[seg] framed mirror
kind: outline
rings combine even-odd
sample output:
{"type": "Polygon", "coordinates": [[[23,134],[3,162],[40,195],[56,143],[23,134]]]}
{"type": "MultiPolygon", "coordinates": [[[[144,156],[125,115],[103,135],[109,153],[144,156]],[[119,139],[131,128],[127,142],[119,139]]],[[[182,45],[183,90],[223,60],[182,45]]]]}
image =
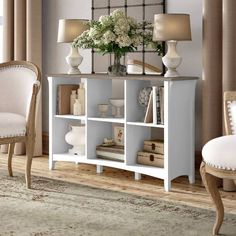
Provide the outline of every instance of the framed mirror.
{"type": "MultiPolygon", "coordinates": [[[[109,14],[116,9],[120,9],[124,11],[127,16],[133,17],[138,21],[147,21],[153,23],[154,15],[160,13],[165,13],[166,5],[166,0],[92,0],[92,19],[98,20],[101,15],[105,15],[109,14]]],[[[163,75],[165,72],[165,68],[162,63],[162,58],[152,49],[143,46],[139,46],[137,51],[126,54],[124,58],[124,62],[127,66],[128,70],[128,74],[154,74],[163,75]]],[[[110,55],[101,56],[100,54],[92,50],[92,73],[103,73],[107,71],[107,66],[111,65],[112,59],[110,55]]],[[[165,44],[163,41],[163,47],[165,50],[165,44]]]]}

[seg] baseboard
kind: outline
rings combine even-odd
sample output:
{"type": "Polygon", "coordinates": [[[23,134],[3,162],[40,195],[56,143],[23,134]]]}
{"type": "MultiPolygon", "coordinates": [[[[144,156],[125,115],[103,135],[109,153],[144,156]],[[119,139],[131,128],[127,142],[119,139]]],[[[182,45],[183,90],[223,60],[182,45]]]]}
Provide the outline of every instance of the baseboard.
{"type": "Polygon", "coordinates": [[[43,141],[43,153],[44,155],[48,155],[49,153],[49,133],[45,132],[43,132],[42,143],[43,141]]]}

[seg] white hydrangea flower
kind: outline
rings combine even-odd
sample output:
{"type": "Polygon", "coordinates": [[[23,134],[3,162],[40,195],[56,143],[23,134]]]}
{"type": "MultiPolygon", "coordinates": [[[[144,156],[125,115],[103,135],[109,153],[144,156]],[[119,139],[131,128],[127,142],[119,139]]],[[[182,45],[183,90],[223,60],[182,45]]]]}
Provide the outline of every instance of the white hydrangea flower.
{"type": "Polygon", "coordinates": [[[104,15],[100,17],[99,20],[100,21],[102,25],[107,26],[111,25],[113,22],[112,23],[112,18],[108,15],[104,15]]]}
{"type": "Polygon", "coordinates": [[[131,40],[132,40],[132,45],[133,43],[134,47],[138,47],[143,41],[143,40],[142,36],[138,35],[134,36],[133,36],[131,40]]]}
{"type": "Polygon", "coordinates": [[[119,47],[129,47],[132,43],[132,42],[129,36],[127,35],[119,35],[116,39],[116,43],[118,43],[119,47]]]}
{"type": "Polygon", "coordinates": [[[115,22],[116,21],[118,20],[126,17],[123,11],[122,11],[118,9],[116,10],[111,13],[111,15],[115,22]]]}
{"type": "Polygon", "coordinates": [[[130,26],[127,21],[126,19],[121,19],[123,18],[119,19],[116,23],[114,27],[114,31],[117,35],[121,35],[125,33],[128,33],[129,29],[130,31],[130,26]]]}
{"type": "Polygon", "coordinates": [[[97,47],[101,47],[99,46],[103,45],[103,41],[100,39],[95,40],[93,41],[96,46],[97,44],[97,47]]]}
{"type": "Polygon", "coordinates": [[[107,30],[103,36],[104,42],[105,44],[109,44],[111,42],[115,41],[116,37],[116,35],[110,30],[108,30],[108,32],[107,30]]]}
{"type": "Polygon", "coordinates": [[[127,20],[130,26],[134,28],[136,28],[138,25],[137,20],[132,17],[127,17],[127,20]]]}
{"type": "Polygon", "coordinates": [[[89,37],[93,38],[91,39],[96,39],[100,37],[100,33],[97,29],[93,28],[92,27],[89,31],[88,36],[89,34],[89,37]]]}

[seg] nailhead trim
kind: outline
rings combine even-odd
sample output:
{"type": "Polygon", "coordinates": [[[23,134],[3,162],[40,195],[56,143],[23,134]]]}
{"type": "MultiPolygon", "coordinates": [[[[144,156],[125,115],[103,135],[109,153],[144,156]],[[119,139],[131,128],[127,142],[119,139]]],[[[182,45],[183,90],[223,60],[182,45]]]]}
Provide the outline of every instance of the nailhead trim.
{"type": "Polygon", "coordinates": [[[26,132],[26,130],[23,130],[21,133],[17,134],[11,134],[4,136],[0,134],[0,138],[4,138],[17,137],[25,136],[26,132]]]}
{"type": "Polygon", "coordinates": [[[10,68],[10,69],[14,68],[13,69],[25,68],[31,70],[31,69],[26,67],[23,65],[8,65],[10,66],[5,66],[0,68],[0,71],[6,70],[10,68]]]}
{"type": "Polygon", "coordinates": [[[231,107],[232,103],[236,103],[236,101],[227,101],[227,107],[229,115],[230,125],[232,132],[232,134],[236,134],[236,128],[234,122],[233,124],[233,120],[232,115],[233,117],[231,107]]]}
{"type": "Polygon", "coordinates": [[[212,167],[219,169],[231,171],[236,171],[236,168],[225,167],[217,165],[215,165],[204,160],[206,164],[212,167]]]}

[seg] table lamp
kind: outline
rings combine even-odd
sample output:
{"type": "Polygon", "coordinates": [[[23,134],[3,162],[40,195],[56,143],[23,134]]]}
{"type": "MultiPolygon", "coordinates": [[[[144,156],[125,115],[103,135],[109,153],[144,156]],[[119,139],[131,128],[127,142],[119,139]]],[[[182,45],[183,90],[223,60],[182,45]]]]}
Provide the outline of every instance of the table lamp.
{"type": "Polygon", "coordinates": [[[177,71],[177,67],[182,63],[182,58],[178,54],[176,50],[177,41],[186,41],[191,40],[190,16],[191,15],[185,14],[156,14],[154,17],[154,24],[153,41],[167,41],[168,49],[167,53],[162,59],[163,63],[168,69],[164,77],[179,77],[179,73],[177,71]]]}
{"type": "Polygon", "coordinates": [[[71,45],[70,53],[69,54],[66,58],[67,63],[70,67],[68,74],[79,74],[81,73],[78,67],[82,62],[83,58],[80,54],[78,48],[74,48],[72,45],[72,41],[73,42],[75,38],[82,34],[83,32],[89,28],[90,27],[86,24],[88,20],[74,19],[61,19],[59,20],[58,33],[58,38],[57,42],[60,43],[70,43],[71,45]]]}

